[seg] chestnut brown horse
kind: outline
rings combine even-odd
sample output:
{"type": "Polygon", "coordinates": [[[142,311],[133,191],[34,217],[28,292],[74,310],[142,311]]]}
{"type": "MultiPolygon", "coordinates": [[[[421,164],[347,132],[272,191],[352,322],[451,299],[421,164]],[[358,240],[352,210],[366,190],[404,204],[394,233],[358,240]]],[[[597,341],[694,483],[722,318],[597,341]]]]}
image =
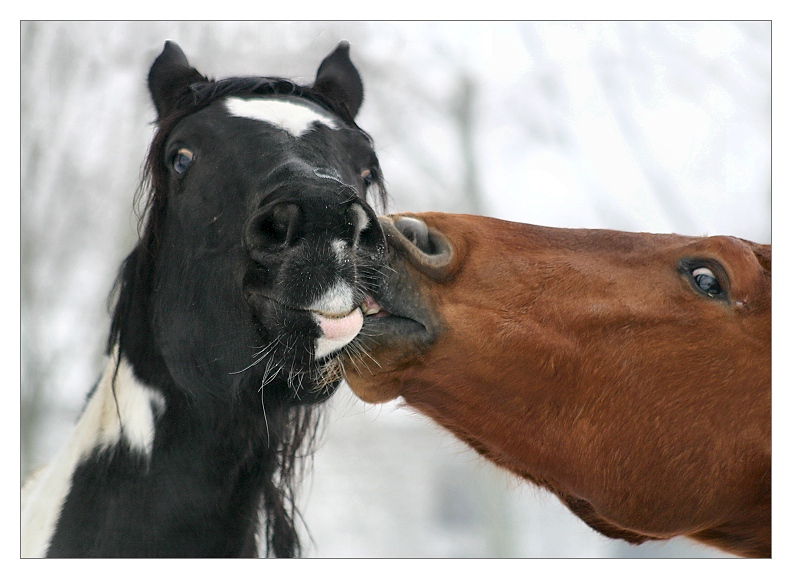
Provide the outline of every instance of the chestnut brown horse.
{"type": "Polygon", "coordinates": [[[771,556],[771,247],[729,237],[705,237],[547,228],[475,216],[428,213],[381,218],[389,244],[391,272],[383,290],[364,302],[365,323],[357,344],[367,355],[346,365],[348,383],[360,399],[377,404],[397,397],[446,428],[491,461],[555,493],[579,518],[604,535],[633,543],[684,536],[740,556],[771,556]]]}

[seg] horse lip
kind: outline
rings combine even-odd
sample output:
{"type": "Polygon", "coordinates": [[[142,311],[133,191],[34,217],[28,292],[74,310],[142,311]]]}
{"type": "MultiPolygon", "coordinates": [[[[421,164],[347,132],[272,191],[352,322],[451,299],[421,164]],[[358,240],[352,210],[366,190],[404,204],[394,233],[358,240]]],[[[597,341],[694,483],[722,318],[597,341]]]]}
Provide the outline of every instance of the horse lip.
{"type": "Polygon", "coordinates": [[[370,302],[365,306],[362,304],[347,311],[343,312],[333,312],[301,307],[294,306],[286,304],[280,300],[259,292],[256,292],[250,295],[273,303],[280,308],[298,313],[313,315],[320,319],[323,318],[328,320],[337,321],[342,320],[351,316],[357,311],[360,310],[364,318],[389,316],[390,314],[378,306],[371,305],[376,303],[369,297],[370,302]]]}
{"type": "Polygon", "coordinates": [[[378,296],[376,300],[371,296],[367,296],[361,305],[361,309],[364,315],[364,321],[368,323],[387,324],[405,330],[409,328],[409,333],[428,333],[428,326],[415,315],[404,308],[399,306],[382,296],[378,296]]]}
{"type": "Polygon", "coordinates": [[[355,310],[360,309],[364,317],[382,317],[390,315],[371,295],[366,294],[361,303],[357,306],[345,312],[330,312],[313,309],[309,311],[320,316],[331,319],[338,319],[345,318],[352,314],[355,310]]]}
{"type": "Polygon", "coordinates": [[[309,312],[325,318],[336,320],[345,318],[351,315],[358,307],[349,310],[345,312],[330,312],[319,310],[311,309],[291,308],[295,309],[309,312]]]}
{"type": "Polygon", "coordinates": [[[253,307],[257,307],[262,301],[271,303],[283,310],[287,310],[295,313],[320,316],[329,319],[341,319],[348,316],[354,312],[355,308],[343,313],[335,312],[325,312],[288,304],[274,297],[258,291],[248,293],[248,301],[253,307]]]}

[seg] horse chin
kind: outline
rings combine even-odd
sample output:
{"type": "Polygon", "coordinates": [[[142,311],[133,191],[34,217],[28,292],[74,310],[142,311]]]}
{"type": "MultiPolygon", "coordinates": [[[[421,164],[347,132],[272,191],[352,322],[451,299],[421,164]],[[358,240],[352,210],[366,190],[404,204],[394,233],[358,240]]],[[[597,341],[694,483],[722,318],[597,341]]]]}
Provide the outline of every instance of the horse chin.
{"type": "Polygon", "coordinates": [[[366,403],[383,403],[400,396],[400,380],[395,379],[398,369],[411,364],[421,356],[434,339],[435,332],[431,325],[408,316],[396,314],[397,308],[389,304],[390,311],[383,309],[377,303],[376,313],[366,315],[361,332],[343,351],[339,357],[345,371],[344,376],[354,394],[366,403]]]}
{"type": "Polygon", "coordinates": [[[362,315],[359,308],[347,315],[330,320],[314,311],[284,305],[282,301],[259,293],[249,293],[247,299],[264,341],[264,346],[257,351],[257,359],[254,363],[261,375],[260,384],[267,385],[285,384],[284,393],[291,404],[313,404],[326,400],[336,391],[344,376],[342,356],[344,350],[357,334],[362,323],[362,315]],[[268,334],[264,328],[286,328],[277,335],[268,334]],[[279,359],[278,366],[267,366],[267,359],[279,359]],[[342,335],[344,331],[353,332],[347,339],[342,335]],[[356,326],[356,315],[361,317],[360,324],[356,326]]]}
{"type": "Polygon", "coordinates": [[[364,368],[357,368],[350,362],[353,369],[348,369],[345,374],[345,379],[351,390],[358,398],[364,402],[372,404],[378,404],[385,403],[397,398],[402,394],[398,380],[392,380],[387,377],[383,377],[383,373],[378,369],[374,371],[364,368]]]}

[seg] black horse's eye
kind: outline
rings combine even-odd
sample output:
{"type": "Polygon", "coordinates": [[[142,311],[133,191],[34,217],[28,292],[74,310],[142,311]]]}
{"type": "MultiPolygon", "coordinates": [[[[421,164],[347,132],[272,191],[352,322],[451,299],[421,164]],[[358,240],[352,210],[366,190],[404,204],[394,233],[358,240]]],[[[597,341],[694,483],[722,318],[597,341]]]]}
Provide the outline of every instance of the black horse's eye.
{"type": "Polygon", "coordinates": [[[172,165],[177,174],[183,174],[187,170],[193,159],[193,153],[189,150],[185,148],[180,148],[174,155],[172,159],[172,165]]]}
{"type": "Polygon", "coordinates": [[[700,290],[710,296],[720,295],[723,291],[719,282],[713,271],[706,267],[698,267],[691,272],[694,281],[700,290]]]}
{"type": "Polygon", "coordinates": [[[375,182],[376,178],[373,170],[365,169],[361,174],[364,184],[367,188],[375,182]]]}

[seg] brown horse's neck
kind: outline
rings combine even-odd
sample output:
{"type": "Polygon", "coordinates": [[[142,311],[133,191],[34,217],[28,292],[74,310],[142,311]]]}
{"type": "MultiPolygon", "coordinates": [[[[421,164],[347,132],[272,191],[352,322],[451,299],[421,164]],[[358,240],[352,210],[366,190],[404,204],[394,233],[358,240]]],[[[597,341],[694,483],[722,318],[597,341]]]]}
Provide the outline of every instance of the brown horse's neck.
{"type": "Polygon", "coordinates": [[[405,377],[404,401],[449,430],[489,460],[527,480],[551,490],[588,525],[607,536],[637,543],[683,535],[729,552],[746,556],[770,556],[770,452],[763,446],[761,433],[747,427],[733,438],[722,436],[728,428],[741,428],[731,419],[725,417],[709,429],[705,427],[714,417],[700,416],[694,404],[681,420],[697,425],[693,430],[686,430],[682,423],[671,423],[663,416],[659,401],[649,398],[631,417],[627,407],[612,404],[614,399],[625,396],[623,387],[604,380],[601,397],[574,397],[575,383],[548,384],[541,388],[545,395],[511,398],[502,395],[503,385],[508,380],[516,393],[535,388],[535,382],[524,376],[502,374],[470,384],[470,390],[457,399],[464,378],[447,373],[428,383],[424,371],[420,378],[405,377]],[[454,394],[444,390],[443,384],[455,384],[454,394]]]}

